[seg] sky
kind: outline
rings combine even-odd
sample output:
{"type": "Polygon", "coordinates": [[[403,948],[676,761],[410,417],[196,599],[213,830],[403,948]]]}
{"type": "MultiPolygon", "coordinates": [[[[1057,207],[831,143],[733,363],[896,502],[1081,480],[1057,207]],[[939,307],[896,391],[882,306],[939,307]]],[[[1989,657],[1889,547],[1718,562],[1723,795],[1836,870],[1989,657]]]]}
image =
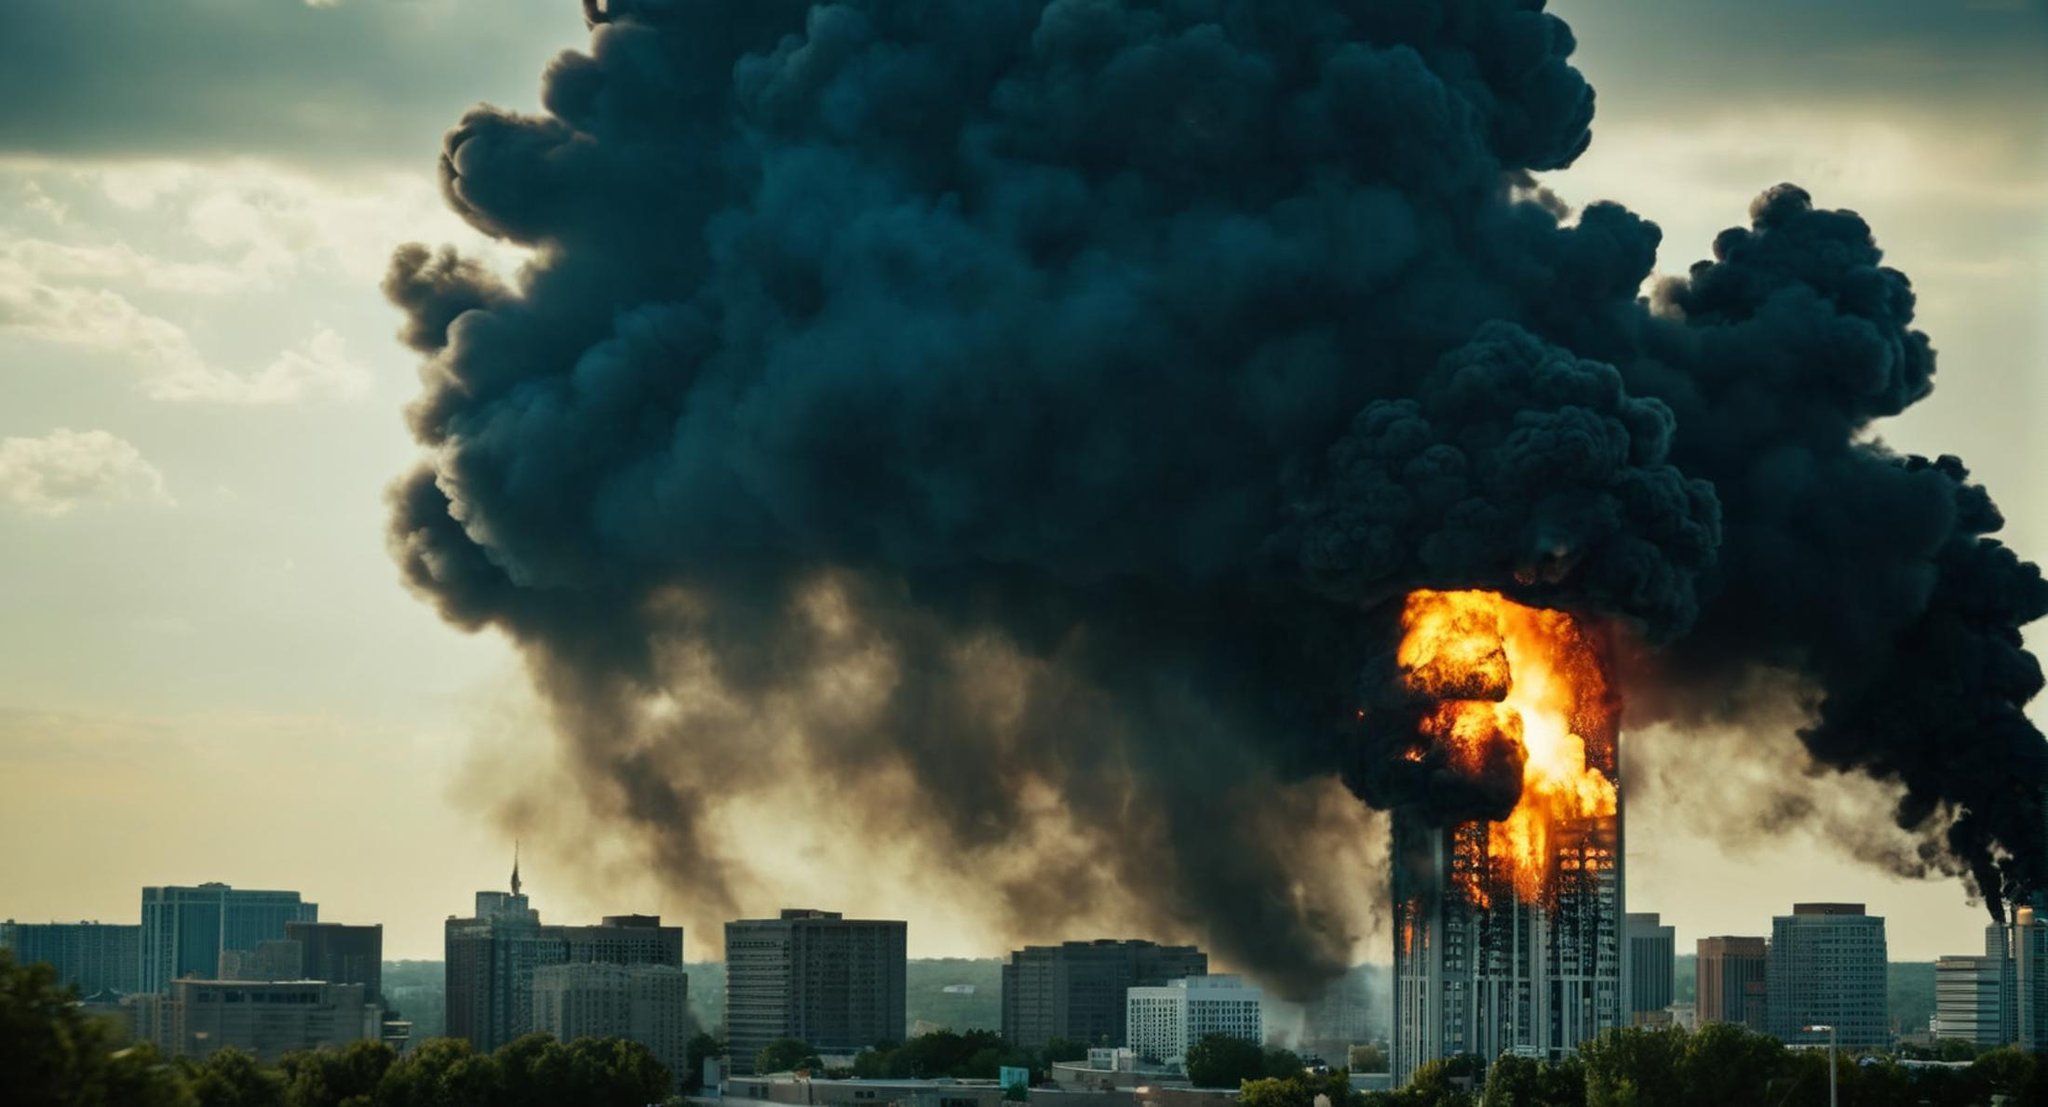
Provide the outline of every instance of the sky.
{"type": "MultiPolygon", "coordinates": [[[[140,885],[211,881],[302,890],[331,920],[384,923],[388,957],[439,957],[441,920],[508,876],[513,841],[485,797],[505,778],[544,785],[558,769],[516,656],[500,639],[452,630],[403,589],[385,543],[385,490],[418,456],[402,421],[417,369],[376,286],[394,245],[450,242],[509,273],[520,259],[443,211],[433,176],[441,134],[477,100],[533,111],[547,59],[585,40],[575,0],[88,0],[0,6],[0,547],[0,842],[0,918],[136,920],[140,885]]],[[[1800,182],[1824,205],[1859,210],[1920,294],[1921,322],[1942,353],[1936,396],[1876,433],[1902,450],[1963,453],[1998,497],[2023,555],[2048,555],[2048,447],[2031,431],[2048,409],[2048,9],[2038,0],[1727,0],[1717,3],[1557,0],[1600,98],[1593,147],[1544,183],[1573,204],[1616,198],[1665,228],[1660,272],[1680,273],[1771,184],[1800,182]]],[[[1629,907],[1664,912],[1682,945],[1709,934],[1760,932],[1795,899],[1862,900],[1887,919],[1895,959],[1977,949],[1985,916],[1951,881],[1909,882],[1872,871],[1810,833],[1730,851],[1705,832],[1712,805],[1678,803],[1659,751],[1731,736],[1648,732],[1629,736],[1629,907]]],[[[616,846],[578,830],[522,844],[526,883],[547,918],[575,922],[629,910],[691,916],[686,896],[621,872],[616,846]]],[[[1000,955],[1004,946],[946,903],[845,900],[815,905],[909,917],[913,955],[1000,955]]],[[[1825,811],[1867,812],[1868,783],[1802,776],[1798,764],[1732,760],[1723,789],[1799,786],[1825,811]]]]}

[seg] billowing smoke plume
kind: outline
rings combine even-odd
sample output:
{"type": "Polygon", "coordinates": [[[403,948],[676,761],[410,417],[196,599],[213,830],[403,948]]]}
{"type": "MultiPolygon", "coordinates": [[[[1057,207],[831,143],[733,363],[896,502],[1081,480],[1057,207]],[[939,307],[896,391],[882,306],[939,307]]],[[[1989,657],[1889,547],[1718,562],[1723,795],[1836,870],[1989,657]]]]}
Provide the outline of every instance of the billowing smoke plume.
{"type": "Polygon", "coordinates": [[[1827,704],[1805,742],[1819,760],[1902,783],[1901,824],[1929,835],[1987,898],[2042,883],[2044,743],[2019,710],[2042,680],[2016,629],[2048,608],[2040,575],[1989,538],[2000,519],[1956,461],[1893,457],[1866,430],[1928,393],[1934,362],[1905,277],[1885,267],[1862,221],[1779,187],[1686,278],[1640,301],[1660,232],[1612,203],[1568,215],[1528,175],[1569,165],[1588,145],[1593,102],[1564,23],[1521,0],[612,0],[586,54],[563,54],[548,71],[542,118],[478,108],[448,138],[441,171],[449,203],[478,229],[534,251],[512,285],[450,254],[400,250],[386,285],[428,367],[412,422],[431,459],[396,491],[395,542],[409,580],[461,626],[502,628],[525,648],[593,807],[637,830],[656,863],[712,915],[736,907],[749,856],[718,830],[723,814],[795,776],[820,782],[818,812],[957,888],[992,889],[991,919],[1045,937],[1102,911],[1204,938],[1224,958],[1298,992],[1346,961],[1360,927],[1305,844],[1328,821],[1323,783],[1341,774],[1371,799],[1383,775],[1359,758],[1395,599],[1414,586],[1486,587],[1608,618],[1649,646],[1672,711],[1718,698],[1759,665],[1799,673],[1827,704]]]}

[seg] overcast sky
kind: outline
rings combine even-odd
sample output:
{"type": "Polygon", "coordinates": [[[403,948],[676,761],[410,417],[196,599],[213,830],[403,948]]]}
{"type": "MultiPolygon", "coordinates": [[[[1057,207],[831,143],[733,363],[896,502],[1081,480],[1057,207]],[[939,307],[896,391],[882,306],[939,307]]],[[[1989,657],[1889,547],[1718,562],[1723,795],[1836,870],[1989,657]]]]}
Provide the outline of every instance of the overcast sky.
{"type": "MultiPolygon", "coordinates": [[[[399,412],[414,391],[415,359],[391,338],[398,319],[375,289],[393,244],[452,241],[506,268],[518,263],[442,211],[432,176],[441,132],[478,99],[532,110],[546,60],[585,37],[576,0],[86,0],[0,4],[0,618],[0,842],[0,918],[136,920],[141,884],[218,881],[302,890],[336,920],[385,924],[388,957],[440,957],[440,920],[505,878],[512,846],[466,783],[485,773],[549,773],[516,660],[502,642],[452,631],[403,591],[384,545],[384,488],[415,456],[399,412]]],[[[1682,272],[1763,188],[1787,179],[1867,216],[1921,295],[1922,321],[1943,353],[1936,397],[1880,433],[1902,449],[1962,452],[2007,510],[2010,541],[2031,558],[2048,551],[2048,497],[2040,423],[2048,392],[2048,10],[2037,0],[1724,0],[1714,3],[1559,0],[1600,98],[1594,145],[1580,164],[1546,182],[1572,203],[1617,198],[1665,227],[1664,272],[1682,272]]],[[[1983,916],[1951,882],[1915,884],[1873,873],[1806,836],[1735,856],[1703,843],[1696,806],[1671,811],[1656,744],[1715,736],[1647,735],[1628,815],[1630,908],[1663,911],[1681,937],[1760,932],[1795,898],[1865,900],[1889,919],[1894,958],[1979,949],[1983,916]]],[[[653,884],[598,887],[578,871],[585,842],[528,842],[527,879],[544,913],[567,922],[634,909],[688,916],[689,904],[653,884]]],[[[908,915],[916,955],[997,955],[1001,948],[942,904],[841,901],[818,905],[908,915]]]]}

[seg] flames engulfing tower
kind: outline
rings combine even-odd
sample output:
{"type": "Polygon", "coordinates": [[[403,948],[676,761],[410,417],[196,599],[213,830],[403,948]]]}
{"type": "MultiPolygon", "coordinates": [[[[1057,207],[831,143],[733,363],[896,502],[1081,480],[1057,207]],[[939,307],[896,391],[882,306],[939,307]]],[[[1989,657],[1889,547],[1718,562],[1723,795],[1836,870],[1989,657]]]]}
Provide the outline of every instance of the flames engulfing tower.
{"type": "Polygon", "coordinates": [[[1608,680],[1601,642],[1566,613],[1522,607],[1492,592],[1417,592],[1407,599],[1399,664],[1417,711],[1416,742],[1402,756],[1433,768],[1431,801],[1398,809],[1394,819],[1395,991],[1394,1074],[1403,1081],[1424,1061],[1461,1054],[1559,1057],[1604,1029],[1625,1022],[1622,970],[1623,842],[1617,744],[1619,705],[1608,680]],[[1480,817],[1444,819],[1446,811],[1478,811],[1480,817]]]}

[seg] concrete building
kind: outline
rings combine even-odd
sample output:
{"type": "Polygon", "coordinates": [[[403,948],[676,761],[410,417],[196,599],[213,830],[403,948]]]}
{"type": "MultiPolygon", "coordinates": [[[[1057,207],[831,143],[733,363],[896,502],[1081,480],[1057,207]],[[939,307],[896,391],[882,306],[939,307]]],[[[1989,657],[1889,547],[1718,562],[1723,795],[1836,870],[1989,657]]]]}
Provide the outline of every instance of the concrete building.
{"type": "Polygon", "coordinates": [[[289,939],[277,939],[259,942],[253,950],[226,949],[221,952],[218,969],[209,979],[229,981],[276,981],[320,979],[303,973],[304,950],[302,943],[289,939]]]}
{"type": "Polygon", "coordinates": [[[532,988],[532,1027],[567,1042],[581,1037],[618,1037],[645,1044],[679,1082],[686,1076],[687,1044],[693,1030],[688,1007],[688,975],[677,965],[582,962],[545,966],[535,969],[532,988]]]}
{"type": "Polygon", "coordinates": [[[1661,924],[1659,913],[1630,913],[1625,916],[1626,958],[1625,972],[1628,983],[1629,1012],[1633,1023],[1668,1021],[1668,1009],[1674,998],[1675,950],[1675,928],[1661,924]]]}
{"type": "Polygon", "coordinates": [[[1936,961],[1936,1003],[1935,1032],[1938,1038],[1967,1041],[1986,1048],[2004,1045],[2009,1041],[2005,1008],[2006,979],[2004,958],[1993,955],[1943,956],[1936,961]]]}
{"type": "Polygon", "coordinates": [[[2043,919],[2034,906],[2016,907],[2008,924],[1987,926],[1984,953],[2000,962],[2000,1042],[2036,1052],[2048,1050],[2048,919],[2043,919]]]}
{"type": "MultiPolygon", "coordinates": [[[[1551,827],[1547,860],[1547,893],[1540,901],[1524,901],[1513,882],[1494,876],[1489,823],[1475,822],[1435,827],[1411,811],[1396,811],[1393,820],[1394,990],[1391,1071],[1396,1086],[1405,1085],[1422,1062],[1466,1053],[1492,1059],[1509,1052],[1555,1060],[1574,1052],[1580,1043],[1628,1022],[1623,983],[1623,814],[1626,802],[1617,791],[1616,815],[1559,821],[1551,827]]],[[[1613,743],[1588,742],[1588,766],[1618,782],[1613,743]]]]}
{"type": "Polygon", "coordinates": [[[739,920],[725,924],[727,970],[726,1021],[730,1057],[735,1072],[752,1073],[754,1056],[770,1042],[787,1036],[802,1040],[822,1054],[850,1054],[884,1041],[900,1041],[906,1032],[906,922],[885,920],[847,920],[835,912],[786,908],[774,919],[739,920]]]}
{"type": "Polygon", "coordinates": [[[237,890],[223,883],[209,883],[194,887],[172,886],[143,888],[139,963],[140,990],[162,992],[177,978],[212,978],[218,971],[223,950],[254,951],[260,942],[286,938],[286,924],[293,921],[318,921],[318,904],[303,902],[298,891],[237,890]]]}
{"type": "Polygon", "coordinates": [[[1208,955],[1194,946],[1161,946],[1146,940],[1105,940],[1069,941],[1057,946],[1031,946],[1013,951],[1002,969],[1001,1030],[1004,1039],[1023,1048],[1042,1049],[1051,1039],[1062,1038],[1096,1047],[1126,1045],[1126,993],[1131,987],[1160,986],[1173,979],[1208,974],[1208,955]]]}
{"type": "Polygon", "coordinates": [[[1884,919],[1866,914],[1863,903],[1808,903],[1795,905],[1791,915],[1775,917],[1767,961],[1768,1032],[1784,1041],[1798,1043],[1814,1041],[1814,1035],[1800,1030],[1804,1025],[1833,1025],[1840,1044],[1848,1048],[1881,1048],[1891,1045],[1887,985],[1887,950],[1884,919]]]}
{"type": "Polygon", "coordinates": [[[107,993],[129,994],[139,990],[141,926],[92,922],[32,924],[10,920],[0,924],[0,949],[10,950],[19,964],[47,963],[56,970],[60,983],[75,987],[82,997],[107,993]]]}
{"type": "Polygon", "coordinates": [[[474,916],[449,918],[444,925],[445,1035],[468,1040],[478,1051],[490,1051],[532,1030],[534,972],[545,966],[582,962],[681,966],[683,954],[683,929],[660,926],[659,916],[631,915],[607,917],[598,927],[544,925],[524,894],[515,861],[511,893],[488,891],[476,893],[474,916]]]}
{"type": "Polygon", "coordinates": [[[382,925],[353,925],[323,922],[293,922],[286,925],[287,938],[301,946],[301,957],[298,976],[302,979],[321,980],[329,983],[362,985],[370,1002],[384,1006],[382,991],[382,925]]]}
{"type": "Polygon", "coordinates": [[[1133,987],[1127,991],[1127,1024],[1131,1050],[1142,1063],[1183,1064],[1189,1048],[1209,1035],[1219,1034],[1263,1044],[1262,991],[1229,974],[1181,978],[1158,987],[1133,987]]]}
{"type": "Polygon", "coordinates": [[[1767,1031],[1767,941],[1764,937],[1718,936],[1698,940],[1696,966],[1696,1007],[1698,1022],[1702,1025],[1719,1022],[1739,1024],[1758,1032],[1767,1031]]]}
{"type": "Polygon", "coordinates": [[[380,1010],[366,1001],[363,986],[305,982],[239,982],[180,980],[172,982],[167,1000],[159,1001],[153,1040],[167,1054],[202,1058],[229,1046],[251,1053],[260,1061],[273,1064],[284,1054],[295,1050],[340,1048],[353,1041],[379,1039],[381,1029],[380,1010]]]}

